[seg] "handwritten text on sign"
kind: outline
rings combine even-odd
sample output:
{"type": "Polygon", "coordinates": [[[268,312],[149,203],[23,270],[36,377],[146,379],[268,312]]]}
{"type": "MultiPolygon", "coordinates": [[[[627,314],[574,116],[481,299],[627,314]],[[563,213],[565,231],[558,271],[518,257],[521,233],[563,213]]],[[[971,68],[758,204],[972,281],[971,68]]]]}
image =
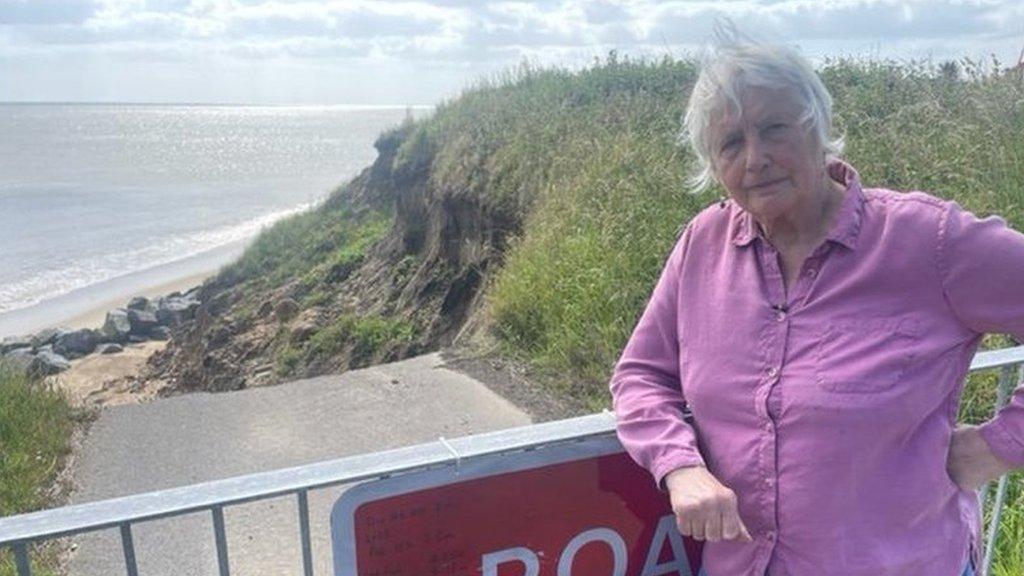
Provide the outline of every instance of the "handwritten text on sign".
{"type": "Polygon", "coordinates": [[[354,572],[339,571],[338,576],[538,576],[693,576],[699,569],[700,545],[679,535],[665,495],[654,488],[649,475],[637,466],[622,452],[469,478],[361,502],[353,512],[354,572]]]}

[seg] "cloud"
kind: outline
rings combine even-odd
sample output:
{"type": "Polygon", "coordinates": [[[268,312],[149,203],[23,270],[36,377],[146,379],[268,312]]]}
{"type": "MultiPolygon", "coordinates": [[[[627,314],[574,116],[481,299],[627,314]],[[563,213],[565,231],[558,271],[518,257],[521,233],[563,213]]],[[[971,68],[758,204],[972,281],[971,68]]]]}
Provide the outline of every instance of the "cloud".
{"type": "Polygon", "coordinates": [[[216,65],[216,70],[289,70],[304,65],[367,70],[398,81],[437,85],[436,77],[472,79],[470,74],[504,69],[525,59],[541,64],[584,65],[613,49],[627,55],[683,55],[708,41],[715,20],[724,16],[766,39],[799,45],[812,58],[826,54],[954,57],[967,51],[1000,52],[1002,60],[1017,59],[1024,30],[1024,2],[1013,0],[745,0],[547,0],[532,1],[415,0],[0,0],[0,58],[7,72],[24,69],[23,77],[74,69],[76,61],[100,67],[105,62],[176,62],[181,68],[216,65]],[[65,64],[51,72],[35,72],[41,62],[65,64]],[[425,71],[413,79],[409,70],[425,71]]]}
{"type": "Polygon", "coordinates": [[[607,24],[620,23],[632,20],[632,15],[626,5],[618,2],[614,2],[607,0],[600,0],[596,1],[583,3],[581,7],[587,22],[593,25],[602,25],[607,24]]]}
{"type": "Polygon", "coordinates": [[[688,44],[706,42],[716,18],[729,17],[743,30],[750,31],[775,41],[823,40],[846,42],[853,40],[951,40],[970,36],[985,37],[1004,32],[1011,27],[1000,15],[1013,8],[1009,4],[992,2],[974,3],[955,0],[911,1],[836,1],[826,4],[805,0],[783,0],[769,3],[735,2],[709,3],[671,3],[660,5],[638,20],[642,32],[640,39],[665,39],[672,43],[688,44]]]}
{"type": "Polygon", "coordinates": [[[249,16],[231,19],[228,29],[228,36],[239,38],[260,38],[317,37],[376,38],[429,36],[439,34],[443,27],[442,22],[434,19],[385,14],[364,10],[358,10],[339,13],[331,13],[320,15],[301,14],[297,15],[282,15],[278,14],[249,16]]]}
{"type": "Polygon", "coordinates": [[[32,25],[55,24],[80,24],[94,14],[97,8],[94,2],[90,0],[0,0],[0,25],[32,25]]]}
{"type": "Polygon", "coordinates": [[[939,0],[930,2],[877,2],[865,5],[859,4],[840,5],[833,9],[823,11],[814,6],[802,3],[790,6],[784,4],[777,10],[772,11],[771,16],[783,33],[821,39],[847,37],[881,39],[899,39],[903,38],[932,39],[936,38],[949,39],[973,35],[987,35],[995,32],[998,25],[994,26],[993,19],[1004,7],[993,3],[969,3],[952,0],[939,0]]]}
{"type": "Polygon", "coordinates": [[[777,40],[888,41],[1004,37],[1019,33],[1022,9],[1018,3],[986,1],[937,0],[933,2],[884,0],[836,0],[827,4],[811,0],[754,1],[546,0],[535,2],[509,1],[482,3],[465,0],[325,0],[102,0],[98,2],[47,0],[0,0],[0,25],[11,43],[27,49],[91,44],[100,49],[127,42],[149,41],[151,45],[179,42],[202,44],[204,50],[244,57],[248,54],[269,57],[278,49],[281,55],[309,54],[306,48],[296,51],[296,46],[342,47],[343,54],[363,50],[363,56],[406,58],[416,49],[425,60],[450,57],[488,59],[513,47],[525,55],[555,49],[600,52],[610,49],[687,49],[705,42],[716,19],[730,16],[742,29],[753,30],[777,40]]]}

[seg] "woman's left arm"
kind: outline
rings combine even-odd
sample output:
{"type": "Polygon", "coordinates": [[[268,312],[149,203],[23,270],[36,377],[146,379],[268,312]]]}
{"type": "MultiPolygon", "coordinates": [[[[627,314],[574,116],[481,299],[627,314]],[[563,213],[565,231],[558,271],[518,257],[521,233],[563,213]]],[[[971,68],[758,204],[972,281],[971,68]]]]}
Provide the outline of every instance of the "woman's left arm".
{"type": "MultiPolygon", "coordinates": [[[[1009,333],[1024,342],[1024,235],[1008,227],[1002,219],[994,217],[980,219],[951,202],[947,207],[940,225],[938,261],[945,295],[953,311],[966,326],[980,333],[1009,333]]],[[[975,488],[1012,470],[1024,467],[1024,384],[1016,389],[1009,403],[993,418],[979,427],[967,426],[959,427],[954,434],[947,464],[951,477],[963,488],[975,488]]]]}

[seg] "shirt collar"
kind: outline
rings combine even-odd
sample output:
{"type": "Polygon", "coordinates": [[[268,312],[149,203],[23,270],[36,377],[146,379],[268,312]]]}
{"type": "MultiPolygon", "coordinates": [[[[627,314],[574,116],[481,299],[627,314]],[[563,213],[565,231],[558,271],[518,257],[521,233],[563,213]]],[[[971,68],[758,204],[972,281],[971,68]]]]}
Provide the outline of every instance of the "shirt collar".
{"type": "MultiPolygon", "coordinates": [[[[851,250],[856,248],[860,230],[864,203],[864,196],[859,176],[855,169],[847,163],[837,158],[829,158],[825,166],[831,179],[844,184],[846,191],[841,207],[834,223],[825,239],[844,245],[851,250]]],[[[759,227],[752,216],[733,202],[729,202],[733,209],[733,244],[737,246],[747,246],[757,238],[763,238],[759,227]]]]}

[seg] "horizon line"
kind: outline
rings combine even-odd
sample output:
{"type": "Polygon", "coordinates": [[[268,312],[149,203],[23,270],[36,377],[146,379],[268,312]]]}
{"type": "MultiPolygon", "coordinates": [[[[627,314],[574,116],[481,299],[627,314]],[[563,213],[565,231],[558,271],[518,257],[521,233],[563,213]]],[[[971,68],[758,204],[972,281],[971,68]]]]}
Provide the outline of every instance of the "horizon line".
{"type": "Polygon", "coordinates": [[[172,102],[150,101],[89,101],[57,100],[0,100],[0,105],[111,105],[134,106],[201,106],[224,107],[329,107],[359,109],[404,109],[411,108],[420,109],[437,107],[437,104],[344,104],[304,103],[251,103],[229,102],[172,102]]]}

